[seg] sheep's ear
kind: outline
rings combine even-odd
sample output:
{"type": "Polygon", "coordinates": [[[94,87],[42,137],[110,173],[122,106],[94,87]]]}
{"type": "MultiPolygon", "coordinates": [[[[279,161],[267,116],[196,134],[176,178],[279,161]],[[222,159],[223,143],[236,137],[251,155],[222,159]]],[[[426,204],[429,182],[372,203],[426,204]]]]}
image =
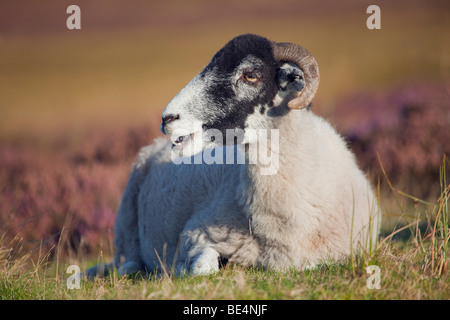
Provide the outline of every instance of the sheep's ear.
{"type": "Polygon", "coordinates": [[[277,74],[276,79],[281,96],[288,97],[292,99],[297,97],[300,92],[304,89],[305,85],[305,81],[303,71],[299,67],[294,64],[289,62],[286,62],[281,65],[277,74]]]}

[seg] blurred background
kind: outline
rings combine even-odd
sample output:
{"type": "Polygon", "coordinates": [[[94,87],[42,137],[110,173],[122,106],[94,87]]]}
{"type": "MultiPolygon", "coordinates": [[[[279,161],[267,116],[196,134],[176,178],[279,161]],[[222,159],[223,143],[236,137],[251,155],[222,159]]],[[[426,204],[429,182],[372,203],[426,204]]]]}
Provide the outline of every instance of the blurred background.
{"type": "MultiPolygon", "coordinates": [[[[12,1],[0,0],[0,238],[19,237],[30,248],[50,248],[62,243],[68,251],[81,255],[112,247],[114,218],[133,162],[140,147],[150,143],[159,135],[160,114],[172,97],[209,62],[215,52],[234,36],[244,33],[256,33],[278,42],[286,41],[303,45],[317,58],[321,72],[321,84],[313,105],[314,111],[327,119],[344,135],[357,156],[359,163],[382,193],[381,201],[386,215],[394,215],[397,210],[386,179],[396,188],[421,199],[435,201],[440,191],[440,170],[444,154],[450,155],[450,1],[382,1],[248,0],[207,1],[81,0],[12,1]],[[381,30],[369,30],[366,26],[367,6],[377,4],[381,10],[381,30]],[[66,9],[73,3],[81,8],[81,30],[68,30],[66,9]]],[[[385,219],[384,230],[390,230],[389,219],[385,219]]]]}

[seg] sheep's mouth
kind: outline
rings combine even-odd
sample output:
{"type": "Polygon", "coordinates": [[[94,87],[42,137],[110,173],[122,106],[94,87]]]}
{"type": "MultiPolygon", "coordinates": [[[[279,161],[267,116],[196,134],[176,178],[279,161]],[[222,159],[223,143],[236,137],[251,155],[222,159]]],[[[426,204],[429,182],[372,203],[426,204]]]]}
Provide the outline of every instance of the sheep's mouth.
{"type": "Polygon", "coordinates": [[[172,146],[172,150],[176,152],[179,156],[186,156],[193,155],[196,151],[200,151],[201,150],[196,150],[195,147],[199,143],[193,143],[199,138],[201,142],[201,138],[199,135],[203,134],[202,133],[202,130],[200,130],[184,135],[172,135],[172,140],[171,138],[172,146]]]}
{"type": "Polygon", "coordinates": [[[173,142],[172,140],[172,147],[182,148],[190,142],[193,138],[195,133],[193,133],[186,135],[182,136],[178,136],[173,142]]]}

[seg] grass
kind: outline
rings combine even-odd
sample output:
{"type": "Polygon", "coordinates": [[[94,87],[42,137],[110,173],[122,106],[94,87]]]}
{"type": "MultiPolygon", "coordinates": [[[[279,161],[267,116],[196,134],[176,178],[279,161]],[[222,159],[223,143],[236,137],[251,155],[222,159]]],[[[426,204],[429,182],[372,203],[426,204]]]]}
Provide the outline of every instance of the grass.
{"type": "MultiPolygon", "coordinates": [[[[66,272],[69,265],[79,265],[81,269],[96,263],[109,260],[102,251],[98,259],[85,262],[74,256],[60,257],[60,245],[46,253],[40,251],[37,258],[32,258],[31,252],[22,252],[19,239],[7,246],[3,241],[0,251],[0,299],[178,299],[367,299],[450,299],[450,281],[448,269],[448,243],[450,239],[448,225],[450,186],[443,177],[441,195],[434,204],[417,203],[413,210],[423,213],[411,223],[396,227],[394,231],[382,237],[373,253],[364,253],[342,262],[322,265],[310,270],[292,270],[281,272],[236,266],[226,266],[214,275],[206,276],[177,278],[169,275],[122,277],[113,274],[104,279],[96,279],[92,282],[81,278],[80,289],[68,289],[66,283],[71,274],[66,272]],[[379,266],[380,289],[370,289],[368,285],[372,274],[365,271],[368,265],[379,266]],[[402,232],[409,232],[408,240],[399,240],[395,237],[402,232]],[[56,255],[51,258],[50,251],[56,251],[56,255]],[[418,222],[425,222],[425,227],[418,222]]],[[[405,210],[399,215],[399,220],[407,215],[405,210]]],[[[442,170],[444,178],[446,169],[444,164],[442,170]]],[[[404,199],[411,201],[410,197],[404,199]]]]}
{"type": "MultiPolygon", "coordinates": [[[[153,127],[157,130],[160,112],[175,94],[204,66],[217,50],[237,34],[253,32],[275,40],[300,43],[313,52],[321,67],[321,82],[316,107],[326,113],[333,109],[337,100],[349,93],[389,86],[406,81],[423,80],[440,81],[448,79],[448,45],[447,36],[450,20],[445,18],[445,9],[416,7],[413,3],[399,7],[382,4],[382,30],[370,32],[365,26],[367,4],[361,3],[356,10],[348,13],[308,14],[299,18],[295,12],[275,11],[270,5],[262,17],[252,8],[240,16],[231,10],[221,19],[208,19],[209,12],[190,25],[172,26],[171,21],[161,29],[156,25],[134,29],[89,31],[89,24],[80,32],[62,32],[46,36],[22,35],[5,35],[0,40],[0,119],[0,144],[21,146],[40,153],[79,144],[83,141],[97,139],[86,134],[88,128],[97,132],[109,128],[116,132],[145,123],[159,115],[153,127]]],[[[169,276],[146,278],[120,278],[115,275],[90,282],[83,278],[80,289],[69,290],[66,285],[68,265],[79,265],[82,270],[98,262],[109,262],[112,252],[110,240],[105,240],[97,256],[88,255],[82,243],[75,249],[65,228],[54,245],[37,245],[37,251],[29,250],[30,239],[6,239],[6,224],[0,225],[0,299],[450,299],[448,260],[449,223],[448,219],[450,190],[443,161],[440,197],[431,203],[406,194],[392,187],[380,196],[384,214],[381,241],[371,255],[353,256],[350,260],[303,271],[291,270],[283,273],[228,265],[213,276],[177,278],[169,276]],[[368,289],[366,267],[373,264],[380,267],[382,287],[378,290],[368,289]]],[[[104,220],[102,205],[119,200],[121,189],[117,181],[125,180],[130,159],[137,151],[132,148],[123,154],[130,141],[110,133],[108,140],[100,139],[96,145],[108,145],[107,150],[89,149],[71,158],[74,168],[64,166],[64,157],[39,158],[33,151],[17,157],[15,150],[5,152],[12,169],[1,171],[15,183],[23,183],[25,191],[16,197],[22,200],[11,208],[3,209],[6,202],[5,184],[0,186],[0,207],[8,219],[21,209],[33,211],[20,223],[38,229],[51,224],[70,226],[71,214],[96,212],[104,220]],[[122,161],[99,165],[90,160],[100,156],[122,161]],[[51,201],[41,196],[43,189],[51,201]],[[46,166],[32,165],[41,160],[46,166]],[[54,218],[49,212],[57,212],[54,218]]],[[[182,7],[196,12],[204,5],[199,1],[196,6],[182,7]]],[[[98,236],[98,229],[87,230],[98,236]]],[[[147,133],[139,131],[135,135],[142,136],[147,133]]],[[[90,12],[83,5],[83,14],[90,12]]]]}
{"type": "Polygon", "coordinates": [[[42,264],[28,270],[22,270],[21,261],[16,261],[6,272],[2,271],[0,286],[0,296],[4,299],[243,299],[417,299],[450,299],[450,293],[448,272],[438,277],[422,268],[426,253],[410,244],[404,245],[388,243],[382,246],[372,262],[379,266],[381,271],[381,289],[368,289],[367,284],[370,275],[359,267],[355,276],[349,263],[325,265],[312,270],[300,271],[277,272],[254,269],[245,269],[238,266],[226,267],[216,274],[211,276],[176,278],[169,277],[149,278],[119,278],[115,275],[93,281],[81,280],[81,288],[69,290],[66,285],[67,275],[62,272],[56,277],[50,265],[42,264]]]}

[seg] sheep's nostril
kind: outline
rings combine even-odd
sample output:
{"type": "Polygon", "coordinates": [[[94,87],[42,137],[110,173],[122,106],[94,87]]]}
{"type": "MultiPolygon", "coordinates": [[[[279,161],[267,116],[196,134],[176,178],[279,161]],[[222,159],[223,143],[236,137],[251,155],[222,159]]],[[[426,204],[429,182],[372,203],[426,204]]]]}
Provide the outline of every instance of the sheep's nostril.
{"type": "Polygon", "coordinates": [[[169,114],[169,115],[164,116],[162,119],[163,126],[175,120],[179,119],[179,115],[178,114],[176,115],[169,114]]]}

